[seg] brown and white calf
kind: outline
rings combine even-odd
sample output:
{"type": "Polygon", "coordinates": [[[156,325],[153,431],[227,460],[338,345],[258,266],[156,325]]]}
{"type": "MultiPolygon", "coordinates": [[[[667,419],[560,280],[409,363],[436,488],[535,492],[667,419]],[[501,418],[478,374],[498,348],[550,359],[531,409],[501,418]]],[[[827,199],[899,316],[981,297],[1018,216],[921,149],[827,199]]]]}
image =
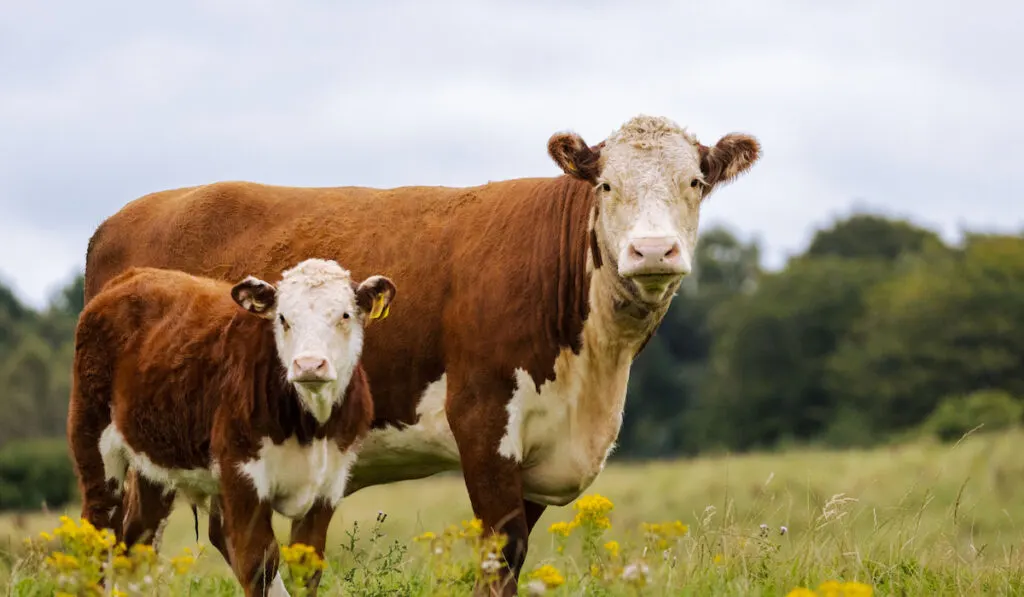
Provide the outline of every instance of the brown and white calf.
{"type": "Polygon", "coordinates": [[[230,564],[248,595],[287,594],[277,573],[278,551],[271,523],[273,510],[293,520],[292,540],[312,545],[322,555],[330,518],[345,494],[350,471],[374,415],[370,389],[360,361],[366,324],[386,313],[397,290],[389,279],[375,275],[356,285],[347,271],[331,260],[309,259],[284,272],[277,286],[250,276],[235,284],[163,269],[130,268],[107,284],[83,309],[77,328],[68,432],[83,498],[82,515],[96,526],[110,528],[129,545],[155,534],[169,515],[176,492],[199,504],[211,501],[211,539],[230,564]],[[134,475],[123,525],[116,518],[127,471],[134,475]]]}
{"type": "Polygon", "coordinates": [[[419,186],[385,189],[358,187],[309,188],[228,182],[157,192],[132,201],[100,225],[90,241],[85,270],[86,301],[111,277],[135,264],[168,267],[229,280],[251,271],[263,276],[285,263],[315,255],[344,256],[355,275],[386,270],[402,288],[415,288],[387,324],[368,331],[364,362],[374,393],[375,421],[345,491],[462,469],[472,508],[487,530],[509,535],[505,555],[510,567],[499,590],[513,596],[530,532],[547,505],[566,505],[588,488],[602,469],[619,433],[632,360],[658,327],[683,277],[691,271],[702,205],[711,193],[749,169],[760,157],[760,143],[746,134],[727,134],[710,146],[668,119],[638,115],[593,147],[573,132],[551,135],[546,148],[563,175],[506,180],[465,188],[419,186]]]}

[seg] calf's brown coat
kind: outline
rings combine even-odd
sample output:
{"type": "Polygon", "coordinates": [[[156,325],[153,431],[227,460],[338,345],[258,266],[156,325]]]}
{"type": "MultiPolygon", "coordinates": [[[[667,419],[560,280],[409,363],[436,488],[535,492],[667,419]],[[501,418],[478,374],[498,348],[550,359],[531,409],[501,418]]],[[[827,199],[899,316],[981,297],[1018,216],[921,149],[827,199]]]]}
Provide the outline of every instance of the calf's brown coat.
{"type": "MultiPolygon", "coordinates": [[[[209,469],[216,463],[220,471],[220,496],[213,498],[218,524],[211,531],[211,539],[233,568],[248,595],[264,594],[277,572],[278,554],[271,524],[272,504],[259,499],[251,481],[239,472],[237,465],[257,458],[263,437],[278,445],[291,437],[304,447],[325,437],[343,452],[355,449],[370,427],[374,408],[363,368],[357,364],[343,400],[322,425],[302,407],[278,357],[271,321],[244,311],[232,298],[232,284],[175,271],[133,267],[116,276],[85,305],[76,330],[72,393],[69,408],[68,433],[83,496],[83,517],[98,527],[112,528],[127,545],[152,539],[172,508],[174,493],[136,473],[125,498],[128,514],[123,530],[118,516],[122,503],[120,485],[107,480],[100,448],[101,435],[113,423],[127,445],[163,469],[209,469]]],[[[322,556],[333,506],[319,499],[306,514],[294,521],[292,540],[312,545],[322,556]]]]}

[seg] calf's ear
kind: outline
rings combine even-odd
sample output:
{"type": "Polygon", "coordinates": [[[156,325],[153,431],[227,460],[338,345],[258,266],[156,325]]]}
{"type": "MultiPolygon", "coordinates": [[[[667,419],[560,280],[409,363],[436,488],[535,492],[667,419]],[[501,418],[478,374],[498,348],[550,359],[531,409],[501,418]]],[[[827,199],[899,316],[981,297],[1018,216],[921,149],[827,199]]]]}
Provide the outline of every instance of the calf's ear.
{"type": "Polygon", "coordinates": [[[361,282],[356,290],[356,302],[359,307],[367,316],[367,321],[386,318],[389,313],[391,303],[396,293],[396,286],[389,278],[379,275],[374,275],[361,282]]]}
{"type": "Polygon", "coordinates": [[[277,296],[277,289],[271,284],[252,276],[248,276],[232,288],[231,293],[233,300],[244,309],[258,316],[270,319],[274,318],[277,296]]]}
{"type": "Polygon", "coordinates": [[[600,156],[603,143],[590,148],[578,134],[569,132],[561,132],[551,136],[548,143],[548,154],[565,173],[595,185],[601,171],[600,156]]]}
{"type": "Polygon", "coordinates": [[[701,159],[700,166],[706,185],[705,195],[709,194],[717,185],[728,183],[751,168],[761,155],[761,146],[755,137],[744,134],[732,133],[724,136],[712,147],[702,145],[698,147],[701,159]]]}

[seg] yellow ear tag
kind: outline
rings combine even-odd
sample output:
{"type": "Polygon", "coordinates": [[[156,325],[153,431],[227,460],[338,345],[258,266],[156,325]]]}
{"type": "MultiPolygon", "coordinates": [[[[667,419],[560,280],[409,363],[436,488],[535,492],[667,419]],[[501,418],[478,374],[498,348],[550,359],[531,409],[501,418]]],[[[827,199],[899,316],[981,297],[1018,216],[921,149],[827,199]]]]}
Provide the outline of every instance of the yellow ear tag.
{"type": "Polygon", "coordinates": [[[575,172],[576,168],[573,162],[567,162],[566,164],[566,168],[571,171],[575,172]]]}
{"type": "Polygon", "coordinates": [[[386,309],[384,303],[385,297],[380,294],[375,297],[370,314],[370,318],[373,319],[383,318],[387,316],[390,304],[386,309]]]}

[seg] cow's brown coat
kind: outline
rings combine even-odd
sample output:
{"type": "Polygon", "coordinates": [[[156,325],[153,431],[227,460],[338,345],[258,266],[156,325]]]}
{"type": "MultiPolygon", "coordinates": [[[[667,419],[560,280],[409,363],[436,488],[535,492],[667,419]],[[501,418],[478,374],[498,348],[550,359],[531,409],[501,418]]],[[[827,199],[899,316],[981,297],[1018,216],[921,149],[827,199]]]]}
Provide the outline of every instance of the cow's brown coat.
{"type": "MultiPolygon", "coordinates": [[[[375,395],[375,427],[415,423],[417,402],[426,387],[446,373],[448,392],[446,414],[458,447],[471,504],[487,528],[509,533],[508,559],[515,579],[521,567],[530,530],[545,506],[524,502],[519,464],[496,453],[507,422],[506,405],[513,391],[515,368],[523,368],[537,386],[553,378],[556,358],[565,347],[578,352],[583,323],[587,319],[589,283],[593,269],[614,266],[615,256],[604,253],[589,223],[597,212],[593,184],[601,168],[600,145],[588,147],[571,134],[553,136],[547,150],[568,174],[556,177],[507,180],[469,188],[409,187],[380,190],[360,187],[300,188],[229,182],[158,192],[135,200],[101,225],[91,240],[86,273],[86,300],[113,275],[134,264],[168,267],[228,280],[250,272],[264,276],[295,260],[316,256],[343,260],[357,277],[381,270],[407,291],[387,324],[368,331],[363,361],[375,395]]],[[[730,154],[760,152],[753,138],[726,138],[716,147],[699,146],[708,190],[722,177],[730,154]]],[[[668,305],[639,305],[624,284],[614,306],[642,338],[652,335],[668,305]]],[[[515,590],[515,581],[505,587],[506,595],[515,590]]]]}

